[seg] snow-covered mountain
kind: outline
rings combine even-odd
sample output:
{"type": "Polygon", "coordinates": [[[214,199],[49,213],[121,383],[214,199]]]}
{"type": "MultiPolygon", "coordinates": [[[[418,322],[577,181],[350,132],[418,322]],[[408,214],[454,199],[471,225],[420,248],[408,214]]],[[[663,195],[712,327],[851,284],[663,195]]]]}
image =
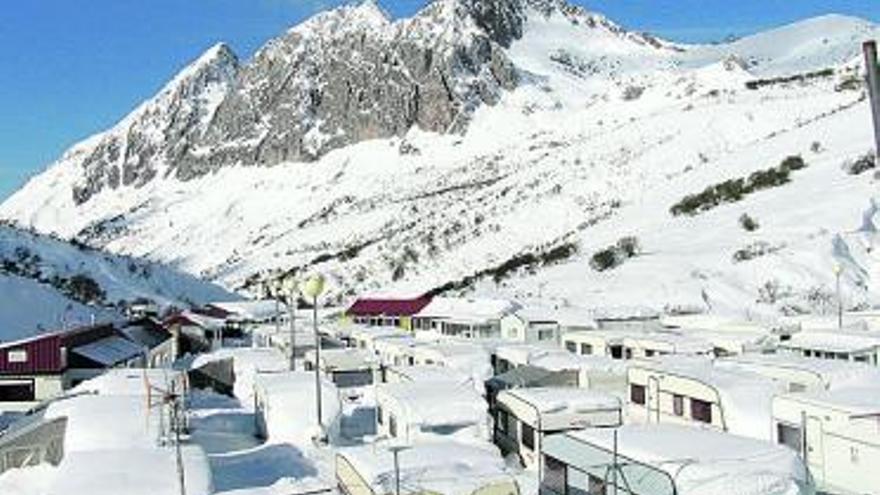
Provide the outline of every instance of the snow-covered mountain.
{"type": "Polygon", "coordinates": [[[722,45],[682,45],[625,30],[604,17],[558,0],[437,0],[409,19],[391,20],[371,0],[318,15],[270,42],[241,67],[213,48],[113,131],[80,145],[0,206],[0,217],[114,252],[168,263],[238,290],[276,270],[320,270],[330,276],[332,299],[369,291],[414,292],[461,289],[519,297],[541,296],[580,305],[643,305],[755,314],[828,310],[834,259],[842,263],[847,304],[871,304],[876,298],[873,252],[873,174],[849,175],[840,167],[863,156],[871,147],[870,115],[861,78],[860,43],[880,32],[868,21],[839,16],[820,17],[722,45]],[[141,158],[131,181],[109,182],[112,159],[84,162],[107,136],[144,128],[159,129],[155,154],[141,158]],[[755,172],[786,177],[773,187],[755,187],[735,201],[692,215],[673,215],[671,207],[688,195],[755,172]],[[167,131],[180,106],[201,117],[179,133],[167,131]],[[191,84],[188,75],[219,66],[227,77],[191,84]],[[626,237],[638,238],[637,253],[605,249],[626,237]],[[793,154],[803,157],[805,169],[780,170],[780,162],[793,154]],[[743,213],[760,227],[746,231],[743,213]],[[158,117],[143,120],[145,106],[158,117]],[[197,96],[209,86],[211,98],[197,96]]]}
{"type": "Polygon", "coordinates": [[[82,245],[67,242],[0,224],[0,337],[0,341],[13,340],[45,330],[52,330],[74,325],[122,317],[126,304],[141,300],[150,300],[162,309],[171,306],[185,307],[190,304],[221,300],[233,300],[237,297],[220,287],[164,266],[128,257],[102,253],[82,245]]]}

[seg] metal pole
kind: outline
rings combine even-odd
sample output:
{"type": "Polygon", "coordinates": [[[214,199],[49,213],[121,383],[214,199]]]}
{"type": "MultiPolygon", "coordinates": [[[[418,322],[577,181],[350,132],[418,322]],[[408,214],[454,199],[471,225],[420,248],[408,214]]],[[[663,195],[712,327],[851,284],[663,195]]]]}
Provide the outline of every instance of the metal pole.
{"type": "Polygon", "coordinates": [[[322,415],[322,400],[321,393],[320,370],[320,351],[321,347],[320,336],[318,331],[317,316],[317,295],[315,295],[313,299],[313,323],[315,338],[315,352],[316,350],[315,369],[316,399],[317,411],[317,420],[320,434],[323,434],[322,415]]]}
{"type": "Polygon", "coordinates": [[[612,478],[613,488],[613,494],[617,495],[618,491],[618,483],[617,479],[618,473],[618,430],[616,427],[613,431],[613,474],[612,478]]]}
{"type": "Polygon", "coordinates": [[[843,315],[843,307],[841,291],[841,271],[837,269],[836,276],[836,289],[837,295],[838,317],[838,329],[842,331],[843,315]]]}
{"type": "Polygon", "coordinates": [[[287,301],[287,308],[290,312],[290,371],[296,371],[296,297],[291,290],[289,301],[287,301]]]}
{"type": "Polygon", "coordinates": [[[281,331],[280,322],[280,294],[276,292],[274,295],[275,303],[275,319],[276,335],[280,335],[280,329],[281,331]]]}
{"type": "Polygon", "coordinates": [[[875,163],[880,167],[880,69],[878,69],[877,50],[877,45],[875,41],[871,40],[864,43],[863,47],[865,58],[865,64],[867,75],[867,81],[874,126],[875,146],[875,163]]]}
{"type": "Polygon", "coordinates": [[[400,495],[400,473],[398,457],[399,455],[399,449],[393,449],[393,453],[395,476],[395,494],[400,495]]]}

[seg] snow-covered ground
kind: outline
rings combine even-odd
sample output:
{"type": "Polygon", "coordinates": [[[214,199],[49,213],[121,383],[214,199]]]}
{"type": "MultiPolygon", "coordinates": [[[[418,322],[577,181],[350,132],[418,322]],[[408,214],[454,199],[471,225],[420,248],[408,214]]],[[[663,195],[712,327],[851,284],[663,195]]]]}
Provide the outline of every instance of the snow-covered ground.
{"type": "Polygon", "coordinates": [[[170,306],[184,307],[220,300],[237,300],[239,297],[212,283],[203,281],[173,268],[126,256],[114,255],[74,245],[63,241],[0,225],[0,305],[0,341],[15,340],[44,331],[120,318],[124,309],[122,303],[145,299],[152,300],[161,310],[170,306]]]}
{"type": "MultiPolygon", "coordinates": [[[[871,149],[871,122],[864,89],[857,80],[851,90],[837,87],[842,81],[860,77],[860,42],[880,33],[869,21],[827,15],[722,45],[701,46],[647,43],[643,38],[618,33],[607,24],[575,24],[557,12],[548,18],[531,11],[523,36],[506,51],[523,79],[518,88],[503,95],[498,105],[479,107],[465,135],[439,135],[412,129],[403,137],[363,142],[331,152],[315,163],[286,163],[270,168],[229,166],[187,183],[165,175],[137,188],[108,189],[78,207],[68,192],[79,174],[61,161],[0,206],[0,216],[65,238],[76,237],[112,251],[165,262],[235,290],[275,269],[305,268],[323,271],[329,278],[329,298],[341,302],[358,293],[382,291],[412,296],[559,246],[575,249],[548,263],[536,262],[493,278],[491,273],[462,284],[482,294],[524,298],[537,296],[579,306],[645,305],[658,309],[694,309],[751,318],[789,312],[825,312],[834,286],[833,262],[843,265],[843,290],[848,307],[877,303],[876,264],[871,246],[875,234],[872,173],[848,175],[840,167],[871,149]],[[809,167],[792,173],[790,182],[695,216],[672,216],[669,208],[684,197],[718,183],[774,167],[790,155],[801,155],[809,167]],[[625,236],[637,236],[642,253],[614,270],[599,272],[589,266],[591,256],[625,236]],[[769,84],[755,90],[745,88],[748,81],[833,69],[800,82],[769,84]],[[741,215],[749,214],[761,227],[749,233],[739,225],[741,215]],[[735,261],[739,250],[758,252],[750,261],[735,261]]],[[[301,29],[330,29],[320,21],[313,20],[301,29]]]]}

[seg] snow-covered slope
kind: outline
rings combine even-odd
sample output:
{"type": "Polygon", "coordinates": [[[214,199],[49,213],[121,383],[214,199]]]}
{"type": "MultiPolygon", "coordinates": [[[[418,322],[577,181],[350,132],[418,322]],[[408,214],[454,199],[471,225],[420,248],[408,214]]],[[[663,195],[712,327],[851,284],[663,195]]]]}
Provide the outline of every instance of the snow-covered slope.
{"type": "MultiPolygon", "coordinates": [[[[390,21],[371,3],[323,14],[266,45],[242,71],[217,113],[266,109],[254,116],[272,136],[298,115],[265,99],[269,87],[281,88],[277,98],[292,98],[302,81],[278,86],[279,76],[303,67],[325,70],[358,88],[431,88],[438,78],[393,79],[373,86],[334,68],[342,54],[356,61],[388,60],[387,77],[397,77],[411,66],[418,40],[431,39],[432,49],[482,50],[480,58],[446,59],[445,63],[474,62],[468,70],[446,74],[443,84],[460,86],[448,96],[469,110],[466,128],[447,134],[416,118],[402,131],[369,133],[371,117],[399,117],[386,98],[367,98],[361,110],[324,115],[342,129],[364,131],[357,139],[333,141],[311,162],[284,161],[270,168],[238,159],[214,163],[207,175],[147,181],[141,187],[104,190],[78,206],[67,192],[71,182],[49,180],[63,165],[53,166],[0,207],[0,216],[109,250],[165,262],[232,288],[242,288],[276,270],[320,270],[330,276],[330,297],[337,299],[368,291],[413,293],[439,289],[472,289],[491,294],[553,298],[579,305],[644,305],[754,314],[829,310],[833,258],[843,262],[846,302],[852,306],[876,301],[876,266],[870,247],[874,223],[862,221],[874,190],[871,174],[847,175],[840,166],[865,154],[871,146],[870,119],[857,63],[861,40],[879,34],[877,27],[864,21],[834,16],[810,20],[721,46],[678,45],[627,31],[600,16],[555,0],[452,0],[434,3],[411,19],[390,21]],[[709,186],[775,167],[789,155],[801,155],[808,167],[791,173],[789,182],[695,216],[672,216],[670,206],[709,186]],[[593,254],[627,236],[637,236],[642,254],[602,273],[589,266],[593,254]],[[512,86],[479,93],[494,64],[513,68],[512,86]],[[738,222],[746,212],[761,226],[749,233],[738,222]],[[343,20],[359,20],[340,33],[329,30],[343,20]],[[810,74],[792,82],[773,81],[774,77],[810,74]],[[396,51],[388,39],[413,43],[396,51]],[[325,59],[302,62],[318,52],[325,59]],[[751,260],[734,260],[738,250],[751,260]]],[[[217,141],[239,147],[255,128],[217,141]]],[[[421,93],[417,101],[444,106],[421,93]]]]}
{"type": "Polygon", "coordinates": [[[2,225],[0,225],[0,335],[0,341],[16,339],[46,330],[121,317],[126,303],[142,299],[152,300],[160,307],[177,306],[220,300],[233,300],[237,297],[217,286],[164,266],[128,257],[102,253],[81,245],[76,245],[2,225]]]}

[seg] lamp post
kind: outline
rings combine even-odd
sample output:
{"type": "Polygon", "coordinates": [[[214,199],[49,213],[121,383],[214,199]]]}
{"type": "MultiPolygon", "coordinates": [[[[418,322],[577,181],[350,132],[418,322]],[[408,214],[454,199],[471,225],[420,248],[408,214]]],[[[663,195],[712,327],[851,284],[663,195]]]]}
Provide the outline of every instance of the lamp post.
{"type": "Polygon", "coordinates": [[[395,476],[395,495],[400,495],[400,473],[399,456],[400,452],[404,451],[409,449],[411,447],[404,445],[394,445],[387,448],[393,453],[393,460],[395,476]]]}
{"type": "Polygon", "coordinates": [[[295,324],[296,310],[299,288],[298,282],[294,277],[290,277],[284,280],[284,292],[287,296],[287,302],[290,321],[289,320],[290,341],[289,345],[290,359],[290,367],[291,371],[296,371],[296,333],[295,324]]]}
{"type": "Polygon", "coordinates": [[[833,267],[833,271],[835,275],[836,283],[837,310],[838,322],[838,330],[842,329],[843,315],[843,307],[841,291],[841,282],[842,266],[838,263],[834,263],[833,267]]]}
{"type": "Polygon", "coordinates": [[[325,279],[321,274],[315,274],[306,281],[303,290],[305,296],[311,299],[313,312],[313,324],[315,340],[315,364],[314,368],[315,374],[317,421],[319,430],[323,436],[322,411],[322,403],[320,373],[320,356],[321,344],[317,321],[317,302],[318,298],[324,289],[325,279]]]}

